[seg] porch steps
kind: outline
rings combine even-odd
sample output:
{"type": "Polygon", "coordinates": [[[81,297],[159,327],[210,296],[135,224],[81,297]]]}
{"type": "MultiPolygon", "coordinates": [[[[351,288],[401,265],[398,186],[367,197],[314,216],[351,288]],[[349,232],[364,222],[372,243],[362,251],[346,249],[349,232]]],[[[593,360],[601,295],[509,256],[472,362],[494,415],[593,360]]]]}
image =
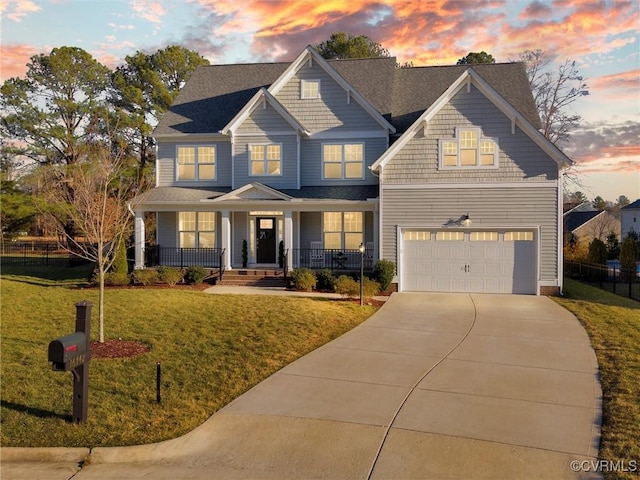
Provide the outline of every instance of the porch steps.
{"type": "Polygon", "coordinates": [[[251,286],[274,287],[286,287],[286,282],[284,278],[284,274],[282,270],[256,269],[225,270],[222,280],[217,280],[216,285],[237,286],[251,286]]]}

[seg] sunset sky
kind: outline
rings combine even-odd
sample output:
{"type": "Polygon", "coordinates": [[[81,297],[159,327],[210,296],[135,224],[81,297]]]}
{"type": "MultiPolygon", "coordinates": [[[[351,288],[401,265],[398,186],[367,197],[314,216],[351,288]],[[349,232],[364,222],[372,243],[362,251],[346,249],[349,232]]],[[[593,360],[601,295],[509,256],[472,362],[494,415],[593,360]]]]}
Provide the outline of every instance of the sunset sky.
{"type": "Polygon", "coordinates": [[[588,84],[590,95],[578,99],[574,111],[583,117],[582,125],[564,150],[577,164],[575,168],[580,184],[569,189],[583,191],[590,200],[599,195],[614,202],[621,194],[634,201],[640,196],[640,1],[555,0],[551,1],[499,0],[296,0],[130,0],[97,1],[93,0],[0,0],[1,30],[0,80],[24,76],[30,56],[61,46],[73,46],[85,49],[99,61],[113,69],[137,51],[152,52],[171,44],[179,44],[198,52],[214,64],[281,61],[293,60],[306,45],[319,43],[338,31],[367,36],[381,44],[401,63],[411,61],[415,66],[452,64],[471,51],[487,51],[499,62],[517,60],[522,51],[543,49],[556,65],[572,59],[588,84]]]}

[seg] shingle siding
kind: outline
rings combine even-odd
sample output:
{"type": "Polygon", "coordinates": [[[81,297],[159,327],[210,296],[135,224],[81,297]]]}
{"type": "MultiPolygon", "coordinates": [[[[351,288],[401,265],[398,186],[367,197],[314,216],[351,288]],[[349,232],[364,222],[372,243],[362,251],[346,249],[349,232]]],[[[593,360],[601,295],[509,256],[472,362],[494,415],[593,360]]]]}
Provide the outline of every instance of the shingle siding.
{"type": "Polygon", "coordinates": [[[383,176],[385,184],[475,183],[516,182],[537,182],[558,179],[558,165],[551,159],[525,134],[518,128],[511,134],[511,121],[476,88],[472,87],[470,94],[464,88],[428,122],[426,136],[421,129],[396,156],[384,167],[383,176]],[[480,127],[483,136],[496,139],[499,150],[499,168],[447,170],[438,170],[438,145],[440,139],[455,138],[456,127],[480,127]]]}
{"type": "Polygon", "coordinates": [[[540,243],[541,267],[540,276],[542,281],[553,281],[557,279],[557,251],[558,247],[557,226],[557,184],[553,182],[547,187],[529,188],[525,186],[510,188],[441,188],[383,189],[383,222],[382,227],[383,257],[397,263],[397,226],[425,226],[431,228],[445,228],[448,222],[457,220],[463,215],[468,213],[473,222],[472,227],[480,228],[507,227],[511,228],[540,226],[541,234],[540,243]]]}

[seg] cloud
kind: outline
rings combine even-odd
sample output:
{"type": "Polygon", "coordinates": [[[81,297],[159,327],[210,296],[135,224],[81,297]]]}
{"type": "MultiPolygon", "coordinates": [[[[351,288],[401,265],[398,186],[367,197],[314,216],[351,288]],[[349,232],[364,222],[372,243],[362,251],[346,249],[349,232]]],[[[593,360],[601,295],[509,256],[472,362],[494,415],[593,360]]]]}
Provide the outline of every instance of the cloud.
{"type": "Polygon", "coordinates": [[[162,18],[166,12],[164,6],[160,2],[151,0],[131,0],[131,7],[137,16],[153,23],[162,23],[162,18]]]}
{"type": "Polygon", "coordinates": [[[604,98],[623,100],[629,98],[629,92],[638,92],[640,88],[640,69],[639,69],[593,78],[588,81],[589,85],[592,90],[601,90],[604,98]]]}
{"type": "Polygon", "coordinates": [[[11,77],[24,77],[27,70],[27,64],[31,56],[41,53],[42,50],[32,45],[24,44],[2,44],[1,48],[0,63],[0,70],[2,73],[2,79],[3,81],[11,77]]]}
{"type": "Polygon", "coordinates": [[[0,5],[0,13],[15,22],[20,22],[27,15],[40,11],[41,7],[31,0],[16,0],[12,1],[10,0],[7,2],[2,2],[0,5]]]}

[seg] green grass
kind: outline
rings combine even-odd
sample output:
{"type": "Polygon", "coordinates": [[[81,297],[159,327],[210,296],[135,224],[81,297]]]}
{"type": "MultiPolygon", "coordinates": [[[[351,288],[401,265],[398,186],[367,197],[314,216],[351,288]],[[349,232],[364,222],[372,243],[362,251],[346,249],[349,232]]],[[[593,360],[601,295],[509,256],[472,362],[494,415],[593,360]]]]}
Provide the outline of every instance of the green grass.
{"type": "MultiPolygon", "coordinates": [[[[583,324],[589,335],[598,360],[603,394],[603,412],[601,444],[599,454],[600,459],[612,461],[624,461],[627,467],[632,459],[640,463],[640,303],[572,280],[567,280],[565,286],[565,298],[553,298],[561,305],[576,315],[583,324]]],[[[605,472],[606,478],[638,478],[637,473],[605,472]]]]}
{"type": "Polygon", "coordinates": [[[72,404],[72,377],[70,373],[52,371],[46,357],[49,341],[73,331],[75,324],[75,304],[85,299],[93,302],[92,339],[97,339],[97,290],[82,288],[88,269],[73,269],[63,273],[34,269],[22,275],[4,269],[0,283],[2,360],[0,370],[2,378],[2,426],[0,437],[2,446],[106,446],[148,443],[176,437],[190,431],[227,403],[287,364],[357,325],[374,313],[375,307],[361,307],[350,302],[317,299],[253,296],[211,295],[199,291],[175,289],[111,289],[107,291],[105,310],[105,338],[143,341],[152,347],[150,352],[131,359],[92,359],[90,367],[88,422],[81,425],[69,424],[72,404]],[[156,403],[156,361],[162,364],[162,403],[156,403]]]}

